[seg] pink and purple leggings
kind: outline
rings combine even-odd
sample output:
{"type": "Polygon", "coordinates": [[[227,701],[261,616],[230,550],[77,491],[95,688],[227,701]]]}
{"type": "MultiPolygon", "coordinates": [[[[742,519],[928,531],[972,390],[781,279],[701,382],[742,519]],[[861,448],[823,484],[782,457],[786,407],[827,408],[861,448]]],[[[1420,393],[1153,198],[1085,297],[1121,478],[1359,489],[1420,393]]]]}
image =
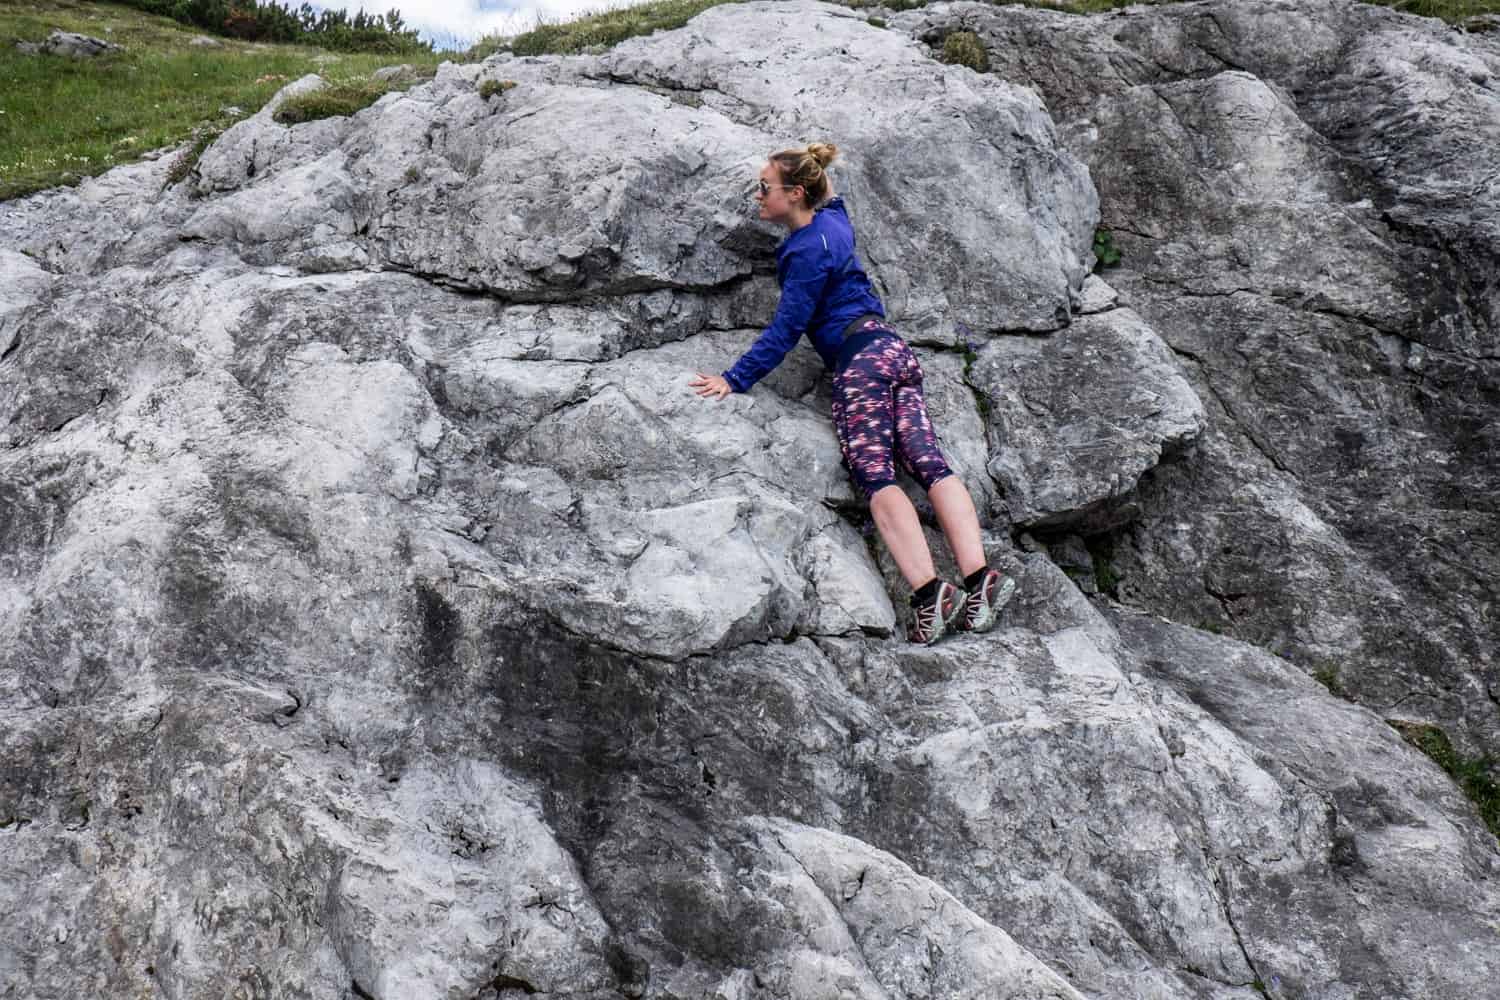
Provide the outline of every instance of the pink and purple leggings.
{"type": "Polygon", "coordinates": [[[953,472],[943,457],[927,414],[922,389],[923,371],[906,341],[890,327],[878,324],[890,334],[879,336],[855,353],[848,363],[834,374],[832,382],[832,417],[844,460],[867,502],[877,490],[896,482],[893,459],[926,490],[953,472]]]}

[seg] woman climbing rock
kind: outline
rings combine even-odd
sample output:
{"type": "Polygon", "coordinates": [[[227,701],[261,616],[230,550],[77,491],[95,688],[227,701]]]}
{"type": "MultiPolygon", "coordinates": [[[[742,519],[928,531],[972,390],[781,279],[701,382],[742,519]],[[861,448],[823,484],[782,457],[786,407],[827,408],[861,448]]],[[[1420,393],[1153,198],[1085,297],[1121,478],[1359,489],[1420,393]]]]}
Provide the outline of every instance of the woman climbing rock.
{"type": "Polygon", "coordinates": [[[689,383],[700,397],[720,399],[732,392],[745,392],[777,366],[805,332],[832,373],[832,417],[844,460],[870,507],[878,531],[910,587],[913,618],[907,638],[929,645],[950,631],[989,631],[1015,588],[1015,581],[987,565],[972,496],[946,463],[929,422],[922,391],[923,370],[908,344],[885,320],[885,312],[856,256],[854,234],[841,197],[833,195],[826,170],[838,150],[830,143],[812,143],[807,148],[774,152],[761,170],[756,193],[761,218],[787,226],[789,233],[776,248],[781,297],[772,322],[732,367],[716,376],[699,372],[689,383]],[[895,479],[896,462],[925,489],[964,578],[962,587],[938,577],[915,508],[895,479]]]}

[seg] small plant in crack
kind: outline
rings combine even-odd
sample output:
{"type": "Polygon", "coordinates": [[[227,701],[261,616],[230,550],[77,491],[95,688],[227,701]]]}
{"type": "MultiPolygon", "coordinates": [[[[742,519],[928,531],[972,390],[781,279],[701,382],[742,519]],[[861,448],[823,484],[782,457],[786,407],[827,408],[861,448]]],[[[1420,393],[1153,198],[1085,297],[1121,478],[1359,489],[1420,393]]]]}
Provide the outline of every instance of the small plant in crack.
{"type": "Polygon", "coordinates": [[[1119,266],[1121,255],[1118,249],[1114,246],[1111,231],[1103,226],[1095,229],[1092,248],[1096,258],[1095,273],[1106,267],[1112,267],[1119,266]]]}
{"type": "Polygon", "coordinates": [[[169,169],[163,185],[164,189],[180,182],[190,174],[207,148],[226,130],[227,126],[223,122],[202,124],[195,131],[194,143],[176,158],[169,169]]]}
{"type": "Polygon", "coordinates": [[[1120,600],[1118,588],[1123,576],[1114,563],[1115,545],[1115,536],[1108,534],[1085,536],[1084,543],[1092,562],[1095,586],[1099,594],[1107,595],[1116,600],[1120,600]]]}
{"type": "Polygon", "coordinates": [[[1341,685],[1339,664],[1333,662],[1322,662],[1311,672],[1311,676],[1325,687],[1334,696],[1348,700],[1353,700],[1351,694],[1341,685]]]}
{"type": "Polygon", "coordinates": [[[987,394],[973,383],[971,378],[974,364],[979,359],[972,330],[960,321],[956,324],[963,339],[964,379],[971,389],[983,422],[988,423],[991,411],[991,404],[987,394]]]}
{"type": "Polygon", "coordinates": [[[960,321],[955,323],[963,339],[963,356],[965,360],[964,374],[966,378],[970,375],[973,363],[977,360],[978,355],[973,338],[973,332],[968,326],[960,321]]]}
{"type": "Polygon", "coordinates": [[[1117,597],[1117,588],[1121,578],[1114,566],[1106,560],[1095,560],[1094,566],[1095,584],[1099,592],[1117,597]]]}

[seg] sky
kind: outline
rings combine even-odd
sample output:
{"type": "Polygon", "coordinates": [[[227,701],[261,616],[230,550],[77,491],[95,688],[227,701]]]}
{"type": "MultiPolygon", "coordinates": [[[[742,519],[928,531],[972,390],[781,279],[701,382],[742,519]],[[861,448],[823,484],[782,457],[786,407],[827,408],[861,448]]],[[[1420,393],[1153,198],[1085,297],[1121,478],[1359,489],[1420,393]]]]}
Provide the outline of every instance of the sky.
{"type": "MultiPolygon", "coordinates": [[[[353,0],[347,3],[309,1],[315,9],[345,8],[351,15],[361,7],[369,14],[384,14],[393,7],[398,10],[406,27],[418,30],[420,38],[431,42],[439,50],[464,49],[484,35],[492,33],[515,34],[536,26],[539,17],[548,22],[567,20],[582,14],[631,4],[632,0],[353,0]]],[[[283,6],[300,7],[300,0],[282,0],[283,6]]]]}

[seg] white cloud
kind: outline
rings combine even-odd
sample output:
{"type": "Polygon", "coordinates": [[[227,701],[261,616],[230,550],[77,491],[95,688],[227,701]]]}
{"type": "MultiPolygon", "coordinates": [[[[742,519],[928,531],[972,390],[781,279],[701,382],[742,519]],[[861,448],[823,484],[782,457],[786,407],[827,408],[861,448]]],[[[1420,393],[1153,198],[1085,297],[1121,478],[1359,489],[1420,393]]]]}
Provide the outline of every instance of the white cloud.
{"type": "MultiPolygon", "coordinates": [[[[362,6],[367,14],[384,14],[394,7],[400,14],[407,29],[417,29],[421,38],[431,42],[439,50],[464,49],[486,34],[514,34],[530,29],[538,23],[538,16],[548,22],[568,20],[585,13],[632,5],[632,0],[484,0],[355,0],[355,2],[311,3],[315,10],[345,8],[351,15],[362,6]]],[[[300,5],[300,0],[280,0],[294,9],[300,5]]]]}

